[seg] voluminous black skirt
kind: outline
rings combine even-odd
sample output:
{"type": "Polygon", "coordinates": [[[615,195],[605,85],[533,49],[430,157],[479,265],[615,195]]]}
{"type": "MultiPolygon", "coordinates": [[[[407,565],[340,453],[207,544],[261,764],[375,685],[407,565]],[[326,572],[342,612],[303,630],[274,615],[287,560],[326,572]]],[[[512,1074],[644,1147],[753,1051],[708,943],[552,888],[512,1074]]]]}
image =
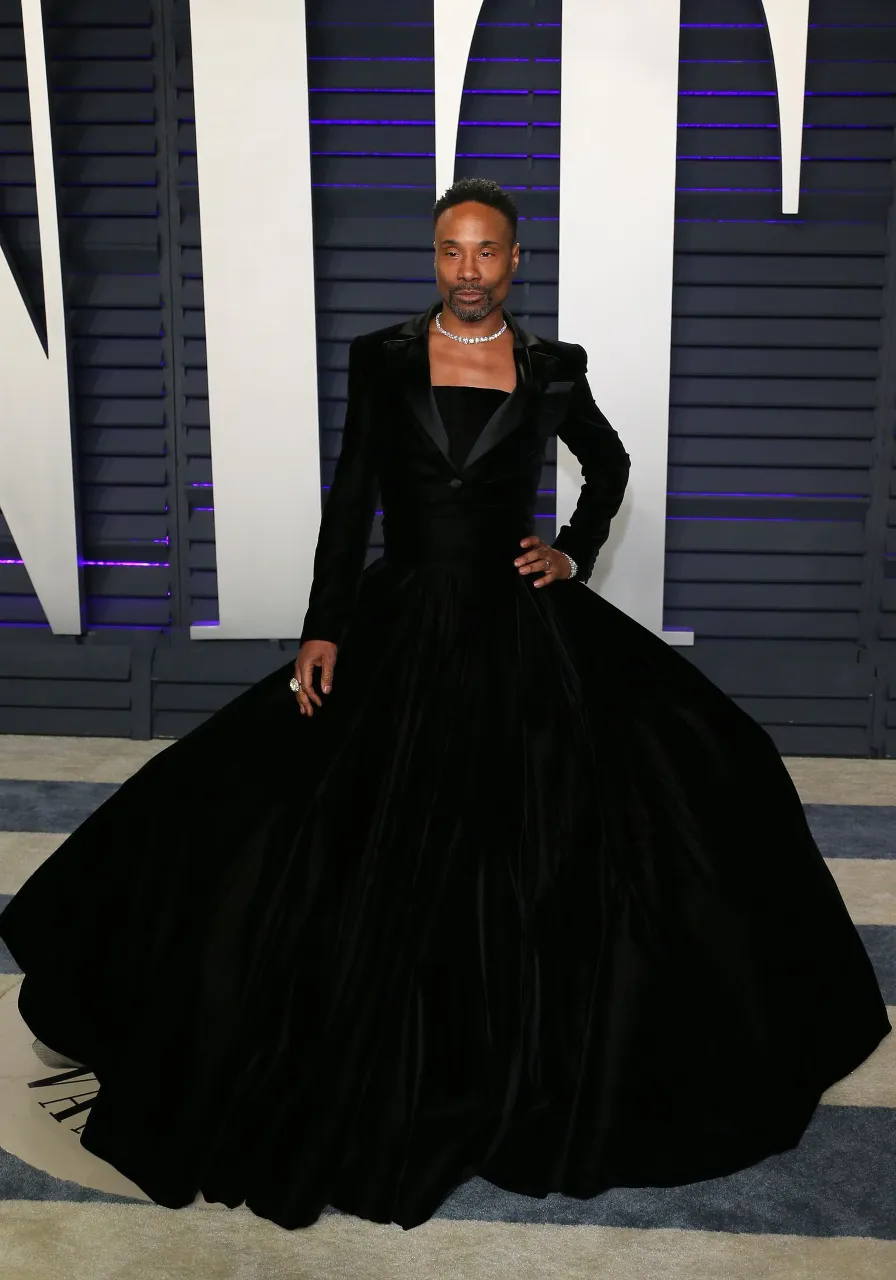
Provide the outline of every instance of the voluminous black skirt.
{"type": "Polygon", "coordinates": [[[0,918],[0,934],[25,972],[19,1008],[37,1037],[95,1070],[101,1085],[80,1140],[164,1205],[182,1207],[196,1197],[247,1207],[289,1229],[313,1223],[326,1205],[408,1228],[425,1221],[457,1185],[476,1173],[510,1191],[590,1197],[613,1185],[672,1185],[723,1175],[798,1144],[823,1091],[862,1062],[891,1029],[871,962],[807,825],[796,790],[768,734],[679,653],[575,579],[539,589],[513,569],[484,576],[449,566],[400,567],[382,558],[365,570],[353,623],[339,653],[333,690],[312,718],[302,717],[289,686],[292,658],[142,767],[84,822],[24,885],[0,918]]]}

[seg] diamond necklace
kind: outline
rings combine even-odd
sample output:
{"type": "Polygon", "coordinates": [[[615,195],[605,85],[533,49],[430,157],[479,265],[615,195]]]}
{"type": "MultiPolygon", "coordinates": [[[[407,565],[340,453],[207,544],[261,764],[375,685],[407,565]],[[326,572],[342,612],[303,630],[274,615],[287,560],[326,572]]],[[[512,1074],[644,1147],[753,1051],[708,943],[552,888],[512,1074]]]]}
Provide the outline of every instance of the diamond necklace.
{"type": "Polygon", "coordinates": [[[506,319],[500,329],[491,335],[470,337],[457,335],[446,330],[442,327],[440,319],[440,314],[436,312],[435,319],[436,327],[439,333],[448,338],[457,342],[465,344],[475,344],[493,341],[502,335],[508,328],[506,319]]]}

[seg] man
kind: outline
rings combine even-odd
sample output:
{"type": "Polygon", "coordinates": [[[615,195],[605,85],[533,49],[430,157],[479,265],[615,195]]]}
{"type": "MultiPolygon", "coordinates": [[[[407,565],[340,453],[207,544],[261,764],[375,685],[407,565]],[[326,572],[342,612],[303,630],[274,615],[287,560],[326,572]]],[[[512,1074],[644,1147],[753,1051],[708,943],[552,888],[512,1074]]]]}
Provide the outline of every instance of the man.
{"type": "MultiPolygon", "coordinates": [[[[586,353],[576,345],[540,339],[518,325],[503,307],[519,265],[518,219],[514,201],[495,182],[468,178],[455,183],[433,207],[435,280],[442,302],[418,317],[355,339],[350,348],[349,389],[342,450],[322,518],[311,593],[292,685],[303,716],[324,704],[312,681],[318,667],[323,694],[331,691],[339,640],[348,624],[362,572],[374,511],[388,418],[395,417],[396,401],[411,409],[448,463],[448,443],[432,394],[432,386],[491,388],[509,393],[508,402],[485,427],[465,464],[472,469],[496,443],[527,422],[544,444],[552,430],[568,443],[582,464],[585,481],[575,513],[551,546],[532,532],[519,539],[513,564],[520,576],[537,575],[534,587],[550,586],[575,576],[586,582],[624,494],[631,462],[617,435],[595,405],[585,377],[586,353]],[[397,363],[393,357],[403,349],[416,358],[397,363]]],[[[488,472],[481,467],[468,477],[453,476],[448,484],[474,486],[488,472]]]]}
{"type": "Polygon", "coordinates": [[[142,767],[47,858],[0,915],[0,935],[24,973],[18,1012],[44,1044],[93,1068],[102,1084],[80,1133],[80,1144],[171,1209],[205,1200],[246,1207],[289,1230],[313,1224],[325,1205],[375,1221],[417,1227],[474,1174],[514,1194],[592,1197],[613,1186],[669,1186],[721,1177],[797,1145],[824,1091],[857,1067],[892,1029],[874,969],[808,825],[790,776],[767,733],[680,653],[584,585],[626,486],[628,455],[590,397],[581,347],[535,338],[502,309],[518,258],[513,207],[492,184],[458,184],[435,209],[436,271],[441,300],[423,314],[352,343],[344,443],[323,515],[300,651],[142,767]],[[548,440],[556,433],[581,460],[585,481],[573,516],[549,546],[533,534],[537,495],[548,440]],[[167,1068],[135,1109],[132,1062],[145,1055],[167,1068]],[[384,555],[363,567],[378,491],[382,494],[384,555]],[[302,715],[327,706],[315,723],[301,723],[288,687],[296,669],[302,715]],[[327,702],[310,681],[322,669],[327,702]]]}

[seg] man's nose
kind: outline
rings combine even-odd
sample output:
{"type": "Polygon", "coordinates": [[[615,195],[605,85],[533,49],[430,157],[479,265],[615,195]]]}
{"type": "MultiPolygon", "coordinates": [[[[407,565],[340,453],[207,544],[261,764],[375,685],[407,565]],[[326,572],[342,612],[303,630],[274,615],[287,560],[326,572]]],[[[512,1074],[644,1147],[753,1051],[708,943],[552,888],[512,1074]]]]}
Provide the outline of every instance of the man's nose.
{"type": "Polygon", "coordinates": [[[473,260],[461,262],[458,271],[459,278],[466,280],[478,278],[478,264],[473,260]]]}

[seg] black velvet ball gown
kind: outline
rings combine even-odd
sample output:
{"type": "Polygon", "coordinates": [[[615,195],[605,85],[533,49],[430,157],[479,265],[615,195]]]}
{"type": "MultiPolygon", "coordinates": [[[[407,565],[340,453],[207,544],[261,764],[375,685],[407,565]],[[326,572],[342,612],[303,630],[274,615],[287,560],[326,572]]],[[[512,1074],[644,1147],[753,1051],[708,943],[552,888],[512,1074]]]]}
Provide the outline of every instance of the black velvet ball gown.
{"type": "Polygon", "coordinates": [[[430,389],[425,336],[429,313],[353,343],[343,450],[323,516],[304,636],[339,642],[334,688],[311,718],[302,717],[289,687],[291,659],[146,764],[86,820],[24,885],[0,918],[0,933],[25,972],[19,1007],[36,1037],[95,1070],[101,1085],[80,1140],[164,1205],[182,1207],[196,1196],[248,1208],[289,1229],[313,1223],[326,1205],[407,1228],[425,1222],[458,1184],[476,1174],[515,1192],[590,1197],[613,1185],[671,1185],[723,1175],[798,1144],[823,1091],[862,1062],[892,1028],[869,958],[807,825],[796,790],[768,734],[685,658],[575,578],[538,589],[511,564],[531,524],[546,438],[555,431],[580,457],[585,481],[576,513],[555,539],[589,573],[626,486],[628,455],[589,395],[582,348],[540,340],[513,322],[517,390],[430,389]],[[385,555],[362,568],[378,486],[383,496],[385,555]]]}

